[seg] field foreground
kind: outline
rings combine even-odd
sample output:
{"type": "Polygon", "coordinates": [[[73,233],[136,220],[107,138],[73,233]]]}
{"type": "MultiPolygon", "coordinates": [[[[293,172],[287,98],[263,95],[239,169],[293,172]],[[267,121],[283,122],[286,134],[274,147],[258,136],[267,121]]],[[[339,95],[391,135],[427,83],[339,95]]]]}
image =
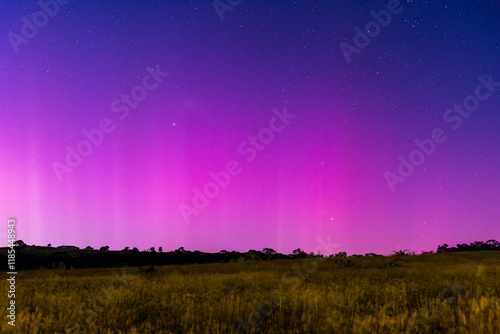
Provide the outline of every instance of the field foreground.
{"type": "MultiPolygon", "coordinates": [[[[18,274],[16,284],[16,333],[233,333],[490,333],[500,333],[500,251],[477,252],[383,257],[314,258],[256,262],[183,265],[139,268],[39,270],[23,271],[18,274]]],[[[12,332],[5,315],[0,327],[2,333],[12,332]]],[[[2,279],[3,291],[8,291],[7,281],[2,279]]]]}

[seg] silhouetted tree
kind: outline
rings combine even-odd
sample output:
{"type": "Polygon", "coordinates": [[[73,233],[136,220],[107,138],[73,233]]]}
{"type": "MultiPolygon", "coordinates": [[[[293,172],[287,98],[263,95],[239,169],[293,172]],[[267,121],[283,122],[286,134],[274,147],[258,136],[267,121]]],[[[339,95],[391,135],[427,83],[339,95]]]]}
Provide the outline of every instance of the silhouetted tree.
{"type": "Polygon", "coordinates": [[[152,247],[148,250],[151,252],[156,252],[155,247],[152,247]]]}
{"type": "Polygon", "coordinates": [[[110,247],[108,246],[103,246],[98,250],[103,251],[108,251],[110,247]]]}
{"type": "Polygon", "coordinates": [[[186,252],[184,248],[185,247],[181,247],[176,250],[174,251],[177,252],[182,253],[186,252]]]}
{"type": "Polygon", "coordinates": [[[48,247],[52,247],[50,243],[46,246],[48,247]]]}
{"type": "Polygon", "coordinates": [[[437,253],[443,253],[447,251],[448,245],[449,244],[445,244],[441,246],[440,244],[437,249],[437,253]]]}
{"type": "Polygon", "coordinates": [[[293,249],[292,253],[294,257],[306,257],[307,255],[304,251],[299,248],[298,248],[294,250],[293,249]]]}
{"type": "Polygon", "coordinates": [[[21,240],[17,240],[13,243],[15,247],[22,248],[26,247],[26,243],[25,243],[21,240]]]}
{"type": "Polygon", "coordinates": [[[14,247],[15,250],[19,252],[24,251],[26,246],[28,245],[26,244],[21,240],[18,240],[13,243],[14,247]]]}
{"type": "Polygon", "coordinates": [[[408,249],[404,249],[406,250],[393,251],[394,255],[398,256],[409,255],[411,254],[406,252],[410,252],[409,251],[408,249]]]}
{"type": "Polygon", "coordinates": [[[335,257],[347,257],[347,253],[345,252],[340,252],[336,254],[335,253],[335,257]]]}
{"type": "Polygon", "coordinates": [[[136,247],[135,246],[132,250],[132,251],[137,252],[139,252],[138,248],[136,247]]]}
{"type": "Polygon", "coordinates": [[[262,253],[256,250],[250,250],[246,253],[245,254],[245,259],[248,261],[255,261],[262,260],[262,253]]]}
{"type": "Polygon", "coordinates": [[[497,241],[493,239],[486,241],[486,245],[490,246],[487,248],[492,249],[500,249],[500,242],[497,241]]]}
{"type": "Polygon", "coordinates": [[[163,249],[161,245],[158,250],[160,251],[158,252],[163,252],[163,249]]]}
{"type": "Polygon", "coordinates": [[[268,260],[269,260],[278,253],[273,249],[269,248],[264,248],[262,252],[263,253],[266,255],[267,259],[268,260]]]}
{"type": "Polygon", "coordinates": [[[373,253],[369,253],[365,254],[365,256],[380,256],[380,255],[373,253]]]}
{"type": "Polygon", "coordinates": [[[124,248],[123,251],[128,251],[129,249],[128,245],[127,247],[124,248]]]}

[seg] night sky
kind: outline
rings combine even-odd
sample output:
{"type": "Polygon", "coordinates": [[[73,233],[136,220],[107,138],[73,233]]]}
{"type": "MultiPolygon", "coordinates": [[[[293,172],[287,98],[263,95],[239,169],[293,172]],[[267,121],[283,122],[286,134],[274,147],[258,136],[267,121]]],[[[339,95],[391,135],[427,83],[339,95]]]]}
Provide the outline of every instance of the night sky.
{"type": "Polygon", "coordinates": [[[4,223],[1,245],[7,245],[7,218],[14,216],[18,220],[16,237],[31,245],[68,245],[100,247],[108,244],[112,249],[162,247],[165,251],[180,248],[211,252],[271,248],[288,254],[297,248],[313,252],[324,239],[336,244],[332,252],[388,254],[401,249],[435,251],[438,245],[500,239],[500,2],[496,1],[267,1],[85,1],[0,1],[0,27],[3,34],[0,53],[0,216],[4,223]]]}

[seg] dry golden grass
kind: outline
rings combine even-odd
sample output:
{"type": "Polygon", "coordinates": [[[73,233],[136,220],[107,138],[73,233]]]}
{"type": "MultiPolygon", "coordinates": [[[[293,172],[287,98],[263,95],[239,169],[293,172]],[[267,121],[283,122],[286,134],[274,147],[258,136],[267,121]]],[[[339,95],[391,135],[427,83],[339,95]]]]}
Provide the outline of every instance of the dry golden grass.
{"type": "MultiPolygon", "coordinates": [[[[236,333],[240,321],[244,321],[242,332],[246,333],[249,326],[254,325],[252,333],[490,333],[500,333],[500,251],[411,256],[334,259],[320,259],[235,263],[157,267],[157,271],[152,274],[141,273],[138,268],[67,270],[40,270],[19,272],[16,284],[16,332],[22,333],[236,333]]],[[[5,318],[0,327],[2,333],[8,333],[11,329],[5,318]]],[[[3,280],[3,292],[8,288],[3,280]]]]}

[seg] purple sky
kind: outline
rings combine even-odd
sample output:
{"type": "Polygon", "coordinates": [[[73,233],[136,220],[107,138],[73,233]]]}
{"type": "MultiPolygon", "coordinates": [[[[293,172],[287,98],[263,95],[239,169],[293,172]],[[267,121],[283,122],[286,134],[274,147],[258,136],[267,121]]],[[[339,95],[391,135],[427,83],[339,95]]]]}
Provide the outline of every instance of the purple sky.
{"type": "Polygon", "coordinates": [[[272,248],[288,254],[298,247],[310,252],[318,246],[318,237],[339,244],[335,252],[388,254],[397,249],[435,250],[438,244],[454,244],[500,238],[500,94],[499,3],[495,1],[377,1],[283,2],[244,1],[219,15],[210,1],[138,1],[126,4],[117,1],[77,2],[47,6],[48,16],[36,1],[0,4],[0,27],[3,34],[0,57],[0,216],[6,224],[0,245],[7,245],[7,219],[12,216],[18,218],[17,237],[29,244],[92,246],[110,245],[111,249],[160,247],[167,251],[179,248],[212,252],[272,248]],[[375,20],[370,11],[392,10],[391,22],[381,13],[380,35],[354,41],[357,26],[366,34],[365,25],[375,20]],[[410,175],[398,173],[399,156],[418,165],[410,175]],[[424,141],[430,151],[419,154],[415,140],[424,141]],[[68,149],[81,152],[80,160],[67,160],[68,149]],[[209,191],[208,197],[192,204],[197,191],[209,191]],[[214,186],[210,173],[218,173],[224,187],[214,186]],[[435,130],[437,143],[429,144],[435,130]],[[88,131],[95,145],[81,132],[88,131]]]}

